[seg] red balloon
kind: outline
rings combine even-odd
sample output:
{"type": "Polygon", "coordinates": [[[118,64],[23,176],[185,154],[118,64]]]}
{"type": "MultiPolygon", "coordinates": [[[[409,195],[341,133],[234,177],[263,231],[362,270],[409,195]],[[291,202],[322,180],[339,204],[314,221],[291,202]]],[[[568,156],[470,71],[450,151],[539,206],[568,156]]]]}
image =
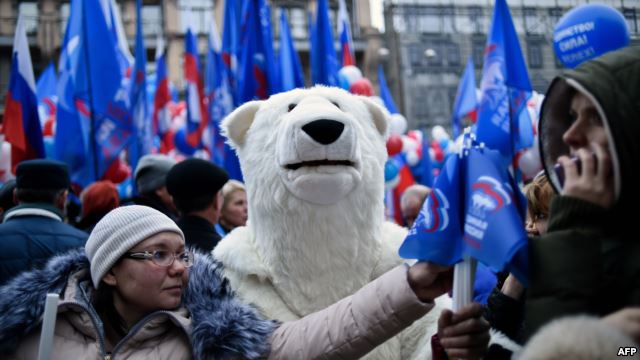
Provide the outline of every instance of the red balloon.
{"type": "Polygon", "coordinates": [[[401,136],[395,134],[390,136],[386,143],[387,151],[389,156],[393,156],[401,152],[403,147],[403,144],[401,136]]]}
{"type": "Polygon", "coordinates": [[[349,89],[349,91],[353,94],[367,96],[373,96],[374,94],[373,86],[369,80],[365,78],[361,78],[361,79],[354,81],[351,85],[349,89]]]}
{"type": "Polygon", "coordinates": [[[115,159],[111,164],[104,174],[101,180],[109,180],[116,184],[120,183],[127,179],[131,175],[131,170],[129,166],[123,163],[121,163],[119,159],[115,159]]]}

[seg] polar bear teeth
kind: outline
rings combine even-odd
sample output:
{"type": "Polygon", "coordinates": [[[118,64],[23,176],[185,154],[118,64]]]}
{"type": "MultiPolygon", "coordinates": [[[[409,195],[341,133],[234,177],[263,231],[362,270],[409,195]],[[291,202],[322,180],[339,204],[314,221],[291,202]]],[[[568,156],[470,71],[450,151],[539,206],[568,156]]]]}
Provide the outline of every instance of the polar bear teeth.
{"type": "Polygon", "coordinates": [[[321,160],[305,161],[298,163],[286,165],[286,168],[290,170],[296,170],[304,166],[334,166],[338,165],[351,166],[355,166],[353,162],[346,160],[332,160],[324,159],[326,160],[321,160]]]}

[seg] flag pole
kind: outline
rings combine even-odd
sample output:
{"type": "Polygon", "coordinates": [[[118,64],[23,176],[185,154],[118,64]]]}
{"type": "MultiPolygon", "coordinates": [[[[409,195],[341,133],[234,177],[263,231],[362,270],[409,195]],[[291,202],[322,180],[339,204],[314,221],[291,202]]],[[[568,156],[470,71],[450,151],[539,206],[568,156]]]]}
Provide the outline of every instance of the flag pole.
{"type": "MultiPolygon", "coordinates": [[[[98,181],[99,177],[98,160],[96,152],[97,146],[95,136],[95,123],[93,94],[91,76],[91,71],[89,51],[88,46],[83,46],[84,50],[84,55],[87,66],[87,81],[88,89],[89,111],[89,116],[90,120],[89,127],[89,133],[90,139],[89,143],[91,147],[93,165],[94,167],[94,181],[98,181]]],[[[86,8],[87,4],[83,1],[82,6],[82,21],[84,40],[88,43],[87,19],[86,8]]]]}
{"type": "Polygon", "coordinates": [[[43,317],[37,360],[49,360],[51,353],[56,319],[58,302],[59,300],[59,295],[54,293],[47,293],[43,317]]]}
{"type": "MultiPolygon", "coordinates": [[[[475,273],[477,265],[477,260],[465,254],[462,261],[456,264],[454,268],[454,274],[452,294],[453,307],[453,311],[456,312],[460,311],[463,307],[471,303],[473,298],[473,286],[475,278],[475,273]]],[[[467,126],[464,130],[463,143],[459,152],[458,156],[462,157],[466,155],[466,151],[472,147],[475,136],[471,132],[471,128],[467,126]]],[[[480,147],[484,147],[482,143],[480,147]]]]}

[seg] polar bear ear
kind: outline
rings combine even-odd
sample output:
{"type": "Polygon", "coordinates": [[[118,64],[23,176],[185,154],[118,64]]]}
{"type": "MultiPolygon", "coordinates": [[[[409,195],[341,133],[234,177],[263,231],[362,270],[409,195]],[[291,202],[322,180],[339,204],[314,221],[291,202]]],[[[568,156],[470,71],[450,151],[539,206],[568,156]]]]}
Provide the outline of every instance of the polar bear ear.
{"type": "Polygon", "coordinates": [[[244,145],[246,134],[253,122],[256,114],[262,102],[263,101],[251,101],[244,104],[235,110],[222,121],[221,127],[223,136],[224,136],[231,141],[234,147],[240,147],[244,145]]]}
{"type": "Polygon", "coordinates": [[[388,133],[389,125],[391,121],[391,118],[387,110],[382,107],[366,97],[360,97],[367,109],[371,115],[375,126],[379,133],[385,138],[387,137],[388,133]]]}

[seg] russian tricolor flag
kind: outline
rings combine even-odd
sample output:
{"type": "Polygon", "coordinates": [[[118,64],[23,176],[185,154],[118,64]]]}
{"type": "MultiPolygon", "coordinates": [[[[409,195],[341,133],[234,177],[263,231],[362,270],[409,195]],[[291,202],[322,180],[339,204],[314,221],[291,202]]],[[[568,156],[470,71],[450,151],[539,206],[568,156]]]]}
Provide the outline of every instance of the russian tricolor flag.
{"type": "Polygon", "coordinates": [[[163,144],[167,141],[163,138],[170,128],[171,122],[169,109],[169,105],[171,101],[171,97],[169,89],[169,83],[167,71],[166,58],[164,48],[164,42],[162,36],[158,35],[157,39],[156,54],[156,92],[154,97],[152,119],[153,133],[157,135],[162,140],[163,144]]]}
{"type": "Polygon", "coordinates": [[[19,162],[26,160],[38,158],[44,158],[45,154],[42,136],[42,131],[38,113],[38,106],[34,76],[27,38],[22,17],[19,17],[15,33],[13,51],[13,58],[8,92],[6,98],[3,132],[5,136],[5,140],[12,145],[12,171],[15,175],[15,169],[19,162]]]}
{"type": "Polygon", "coordinates": [[[347,10],[346,4],[344,0],[339,0],[338,27],[338,31],[340,38],[340,44],[341,58],[342,66],[355,65],[355,59],[354,52],[353,43],[350,30],[350,25],[349,16],[347,10]]]}
{"type": "Polygon", "coordinates": [[[184,74],[186,82],[187,124],[187,141],[192,147],[199,148],[202,140],[202,136],[204,131],[208,125],[209,115],[206,103],[202,78],[200,75],[200,66],[198,56],[197,44],[195,36],[189,28],[185,37],[184,74]]]}

